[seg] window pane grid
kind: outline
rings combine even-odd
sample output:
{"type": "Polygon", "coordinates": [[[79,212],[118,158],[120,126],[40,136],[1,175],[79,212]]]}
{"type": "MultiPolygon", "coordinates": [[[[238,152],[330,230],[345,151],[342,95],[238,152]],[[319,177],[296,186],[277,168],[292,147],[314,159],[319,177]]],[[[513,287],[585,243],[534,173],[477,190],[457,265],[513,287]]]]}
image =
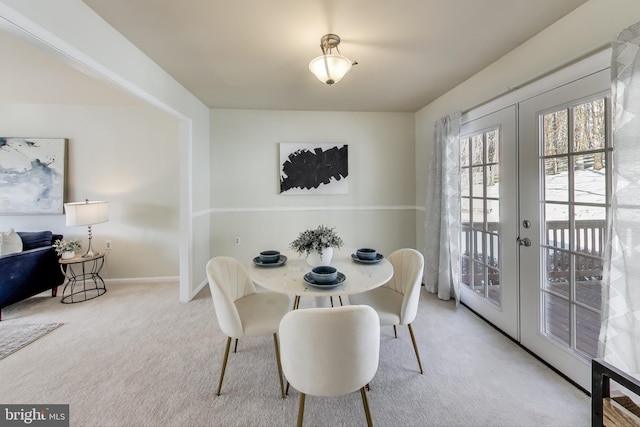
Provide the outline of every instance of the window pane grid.
{"type": "Polygon", "coordinates": [[[500,281],[500,230],[499,226],[500,210],[500,136],[499,129],[496,128],[461,138],[461,218],[462,222],[461,235],[461,282],[480,296],[499,306],[501,298],[500,281]]]}
{"type": "Polygon", "coordinates": [[[590,357],[597,356],[597,335],[594,340],[593,328],[599,325],[605,231],[611,190],[611,174],[607,167],[611,150],[610,133],[606,126],[608,114],[608,100],[602,97],[541,115],[542,149],[540,164],[544,174],[541,207],[545,224],[541,247],[543,269],[545,276],[541,285],[543,312],[542,332],[567,345],[580,354],[590,357]]]}

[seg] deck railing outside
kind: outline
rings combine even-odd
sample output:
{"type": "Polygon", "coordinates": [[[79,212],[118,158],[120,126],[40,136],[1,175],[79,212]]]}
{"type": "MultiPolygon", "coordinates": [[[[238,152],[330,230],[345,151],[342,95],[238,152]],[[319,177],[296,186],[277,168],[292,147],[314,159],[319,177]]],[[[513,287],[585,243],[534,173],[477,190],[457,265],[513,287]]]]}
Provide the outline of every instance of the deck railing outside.
{"type": "MultiPolygon", "coordinates": [[[[576,256],[575,281],[592,280],[602,280],[605,239],[605,220],[576,220],[574,229],[575,245],[571,250],[576,256]]],[[[547,240],[543,243],[548,246],[547,275],[549,279],[560,279],[569,280],[571,256],[569,244],[570,236],[569,221],[549,221],[546,223],[547,229],[547,240]]],[[[480,244],[481,239],[472,240],[472,233],[484,233],[480,231],[471,229],[469,223],[462,224],[462,241],[463,255],[473,260],[484,262],[498,269],[500,265],[499,222],[487,223],[485,244],[480,244]]],[[[470,283],[470,269],[463,268],[463,283],[470,283]]],[[[476,279],[483,280],[480,275],[476,275],[476,279]]],[[[463,262],[463,266],[469,263],[463,262]]]]}

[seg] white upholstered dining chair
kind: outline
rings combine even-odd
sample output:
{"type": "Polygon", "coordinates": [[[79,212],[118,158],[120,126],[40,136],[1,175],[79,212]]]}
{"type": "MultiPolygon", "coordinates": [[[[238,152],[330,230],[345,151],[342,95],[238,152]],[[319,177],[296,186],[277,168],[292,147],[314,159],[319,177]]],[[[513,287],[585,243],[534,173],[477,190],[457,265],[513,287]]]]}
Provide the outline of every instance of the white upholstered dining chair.
{"type": "Polygon", "coordinates": [[[349,299],[351,304],[372,306],[378,314],[382,326],[393,326],[395,336],[397,337],[396,325],[407,325],[408,327],[421,374],[424,372],[411,323],[414,321],[417,313],[420,289],[422,282],[424,263],[423,255],[414,249],[404,248],[393,252],[388,258],[394,269],[392,278],[382,286],[366,292],[350,295],[349,299]]]}
{"type": "Polygon", "coordinates": [[[306,395],[325,396],[341,396],[360,389],[368,426],[372,426],[372,421],[365,390],[365,386],[372,380],[377,371],[379,359],[380,327],[378,315],[371,307],[350,305],[332,308],[314,308],[300,309],[287,313],[282,320],[279,330],[283,372],[290,385],[300,392],[300,396],[297,426],[302,425],[306,395]]]}
{"type": "Polygon", "coordinates": [[[288,296],[274,292],[262,292],[256,293],[255,287],[242,264],[232,257],[214,257],[207,263],[206,270],[217,319],[221,330],[228,337],[217,391],[219,397],[226,367],[232,338],[236,339],[236,349],[239,338],[268,335],[273,335],[280,383],[281,397],[285,399],[277,332],[281,319],[289,310],[290,300],[288,296]]]}

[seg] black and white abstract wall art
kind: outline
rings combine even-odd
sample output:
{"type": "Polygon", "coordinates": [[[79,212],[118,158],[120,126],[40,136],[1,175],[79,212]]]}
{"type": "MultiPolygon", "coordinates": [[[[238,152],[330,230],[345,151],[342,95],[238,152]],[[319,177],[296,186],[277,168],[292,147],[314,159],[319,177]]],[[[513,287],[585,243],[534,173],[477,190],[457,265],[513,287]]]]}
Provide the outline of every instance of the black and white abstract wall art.
{"type": "Polygon", "coordinates": [[[316,143],[280,143],[280,193],[284,195],[317,194],[348,194],[348,144],[316,143]]]}
{"type": "Polygon", "coordinates": [[[8,215],[25,214],[62,214],[63,210],[67,138],[38,138],[0,137],[0,214],[8,215]]]}

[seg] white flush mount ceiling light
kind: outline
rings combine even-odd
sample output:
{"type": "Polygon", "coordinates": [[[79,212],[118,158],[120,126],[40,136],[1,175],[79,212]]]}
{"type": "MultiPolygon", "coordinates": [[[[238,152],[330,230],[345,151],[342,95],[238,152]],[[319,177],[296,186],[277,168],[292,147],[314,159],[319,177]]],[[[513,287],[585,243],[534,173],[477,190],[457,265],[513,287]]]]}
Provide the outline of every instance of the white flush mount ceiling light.
{"type": "Polygon", "coordinates": [[[334,34],[326,34],[321,39],[320,45],[323,55],[312,60],[309,65],[309,70],[322,82],[330,86],[340,81],[346,74],[357,62],[349,59],[342,55],[338,48],[340,41],[340,37],[334,34]],[[336,53],[333,53],[334,48],[336,53]]]}

